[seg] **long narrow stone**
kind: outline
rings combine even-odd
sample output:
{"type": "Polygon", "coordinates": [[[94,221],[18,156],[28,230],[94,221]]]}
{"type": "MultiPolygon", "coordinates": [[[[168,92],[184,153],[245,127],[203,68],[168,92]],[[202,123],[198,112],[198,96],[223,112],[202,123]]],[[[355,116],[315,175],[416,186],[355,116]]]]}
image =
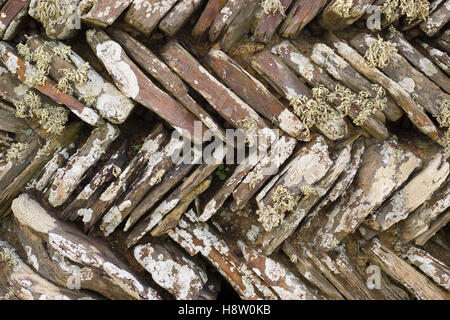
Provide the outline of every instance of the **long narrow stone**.
{"type": "Polygon", "coordinates": [[[201,7],[205,0],[181,0],[174,6],[159,24],[159,29],[169,36],[173,36],[187,23],[189,19],[195,11],[201,7]]]}
{"type": "Polygon", "coordinates": [[[297,0],[291,7],[279,31],[282,36],[286,38],[296,38],[299,34],[321,11],[325,6],[329,0],[297,0]]]}
{"type": "Polygon", "coordinates": [[[206,57],[206,62],[213,70],[218,77],[232,90],[242,99],[246,102],[256,111],[272,122],[285,132],[294,137],[299,137],[304,129],[302,124],[296,116],[277,99],[256,79],[223,52],[213,48],[206,57]]]}

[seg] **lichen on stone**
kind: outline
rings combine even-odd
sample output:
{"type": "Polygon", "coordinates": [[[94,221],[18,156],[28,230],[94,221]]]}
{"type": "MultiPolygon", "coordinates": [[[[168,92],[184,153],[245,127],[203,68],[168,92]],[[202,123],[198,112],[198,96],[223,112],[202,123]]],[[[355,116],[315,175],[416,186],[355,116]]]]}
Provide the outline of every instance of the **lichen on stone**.
{"type": "Polygon", "coordinates": [[[159,169],[161,170],[157,170],[154,176],[151,180],[152,184],[155,185],[161,182],[162,180],[163,175],[164,177],[165,171],[166,170],[159,169]]]}
{"type": "Polygon", "coordinates": [[[34,92],[30,90],[28,90],[23,96],[21,101],[16,103],[15,102],[16,110],[16,117],[21,118],[33,117],[33,110],[34,110],[41,107],[41,98],[34,92]]]}
{"type": "Polygon", "coordinates": [[[290,104],[293,108],[294,112],[299,118],[305,129],[305,135],[309,135],[311,128],[315,125],[337,119],[338,115],[330,105],[329,105],[327,100],[330,93],[329,90],[322,85],[312,89],[312,97],[311,99],[305,96],[299,95],[290,100],[290,104]]]}
{"type": "Polygon", "coordinates": [[[64,59],[65,61],[70,62],[70,58],[72,53],[71,47],[63,44],[59,45],[52,47],[52,51],[57,55],[64,59]]]}
{"type": "Polygon", "coordinates": [[[353,3],[353,1],[351,0],[336,0],[333,4],[331,8],[333,12],[344,18],[347,18],[351,16],[351,11],[353,3]]]}
{"type": "Polygon", "coordinates": [[[446,154],[450,154],[450,127],[449,130],[448,128],[444,134],[444,139],[443,137],[444,143],[444,153],[446,154]]]}
{"type": "Polygon", "coordinates": [[[37,0],[36,2],[35,9],[36,15],[38,19],[42,22],[61,15],[61,9],[59,0],[37,0]]]}
{"type": "Polygon", "coordinates": [[[26,44],[18,44],[17,47],[18,53],[23,57],[26,62],[27,68],[31,68],[34,70],[27,70],[30,72],[26,74],[26,79],[25,83],[29,84],[30,86],[39,85],[44,85],[48,75],[52,59],[52,55],[46,51],[41,47],[32,52],[26,44]],[[35,69],[29,64],[34,62],[35,69]]]}
{"type": "Polygon", "coordinates": [[[272,196],[272,200],[275,204],[275,208],[279,210],[284,212],[293,210],[295,203],[294,198],[284,186],[278,185],[276,189],[272,196]]]}
{"type": "Polygon", "coordinates": [[[379,111],[383,111],[386,107],[387,102],[386,93],[384,89],[378,85],[374,84],[372,90],[375,94],[375,96],[369,92],[363,91],[360,92],[355,100],[355,104],[360,108],[360,112],[357,117],[357,118],[352,121],[359,126],[363,125],[366,120],[377,112],[379,111]]]}
{"type": "Polygon", "coordinates": [[[54,134],[60,134],[64,128],[65,125],[68,120],[68,115],[62,107],[54,106],[45,103],[44,107],[36,111],[36,118],[38,118],[40,123],[44,130],[45,130],[49,133],[54,134]]]}
{"type": "Polygon", "coordinates": [[[386,21],[389,23],[393,22],[399,18],[401,14],[400,13],[399,7],[400,1],[398,0],[385,0],[381,8],[381,13],[384,14],[386,21]]]}
{"type": "Polygon", "coordinates": [[[63,92],[69,94],[73,94],[73,89],[72,84],[81,85],[79,86],[86,84],[88,80],[89,63],[86,63],[82,65],[75,70],[71,69],[63,69],[64,77],[60,78],[57,84],[57,88],[63,92]]]}
{"type": "Polygon", "coordinates": [[[262,225],[266,231],[271,231],[275,227],[277,227],[284,218],[286,212],[291,211],[294,209],[296,203],[294,198],[285,187],[279,185],[275,190],[271,198],[274,206],[269,206],[261,210],[256,210],[259,217],[258,220],[262,225]]]}
{"type": "Polygon", "coordinates": [[[344,117],[348,115],[349,109],[353,103],[353,99],[354,95],[350,89],[340,84],[337,84],[334,90],[328,94],[327,99],[330,103],[334,102],[338,102],[339,103],[336,108],[341,114],[343,118],[344,117]]]}
{"type": "Polygon", "coordinates": [[[301,187],[301,191],[305,197],[309,197],[314,194],[316,193],[316,191],[314,187],[310,185],[306,185],[301,187]]]}
{"type": "Polygon", "coordinates": [[[443,100],[440,106],[439,113],[437,117],[437,119],[439,123],[442,127],[450,127],[450,100],[443,100]]]}
{"type": "Polygon", "coordinates": [[[4,249],[0,251],[0,262],[5,263],[8,267],[15,268],[19,263],[16,257],[16,254],[14,249],[2,248],[4,249]]]}
{"type": "Polygon", "coordinates": [[[441,104],[439,113],[437,116],[437,120],[441,128],[447,128],[444,134],[443,140],[444,144],[444,153],[449,154],[450,154],[450,100],[444,100],[441,104]]]}
{"type": "Polygon", "coordinates": [[[43,74],[47,75],[49,72],[50,66],[52,59],[52,55],[44,50],[44,49],[40,47],[34,51],[32,56],[32,60],[35,64],[38,71],[43,74]]]}
{"type": "Polygon", "coordinates": [[[11,300],[15,298],[16,298],[16,297],[13,291],[11,290],[7,292],[4,297],[5,300],[11,300]]]}
{"type": "Polygon", "coordinates": [[[428,0],[386,0],[381,7],[381,11],[384,15],[388,23],[392,23],[402,16],[406,16],[406,19],[408,23],[416,19],[421,20],[425,20],[429,14],[430,4],[428,0]]]}
{"type": "Polygon", "coordinates": [[[112,173],[115,178],[117,178],[121,175],[122,171],[121,168],[116,165],[113,165],[112,169],[112,173]]]}
{"type": "Polygon", "coordinates": [[[406,16],[407,21],[410,22],[417,19],[420,20],[424,20],[428,17],[430,8],[430,4],[428,0],[401,0],[400,3],[400,9],[402,14],[406,16]]]}
{"type": "Polygon", "coordinates": [[[240,121],[239,122],[240,125],[245,134],[245,141],[249,146],[253,146],[256,142],[258,135],[259,137],[258,129],[258,125],[255,119],[254,119],[250,117],[246,117],[246,118],[240,121]]]}
{"type": "Polygon", "coordinates": [[[379,35],[377,40],[371,43],[368,49],[365,54],[364,58],[365,58],[369,67],[378,67],[382,68],[388,66],[389,63],[394,55],[398,53],[397,44],[387,41],[383,40],[379,35]]]}
{"type": "Polygon", "coordinates": [[[263,0],[261,4],[262,7],[265,14],[276,14],[277,12],[283,15],[285,15],[285,11],[283,5],[280,0],[263,0]]]}
{"type": "Polygon", "coordinates": [[[97,97],[92,95],[90,96],[81,96],[80,99],[86,106],[91,107],[95,102],[97,97]]]}
{"type": "MultiPolygon", "coordinates": [[[[8,149],[6,155],[6,157],[7,161],[20,160],[22,157],[27,147],[27,145],[26,143],[19,142],[12,144],[8,149]]],[[[1,259],[1,255],[0,257],[1,259]]]]}
{"type": "Polygon", "coordinates": [[[49,139],[44,146],[39,149],[36,155],[35,159],[39,159],[43,158],[48,155],[49,155],[51,148],[51,142],[49,139]]]}
{"type": "Polygon", "coordinates": [[[374,84],[372,87],[372,93],[367,91],[361,91],[357,94],[353,93],[350,89],[340,85],[337,85],[334,92],[330,92],[327,96],[327,101],[330,102],[340,103],[336,108],[340,111],[342,116],[346,116],[351,105],[358,107],[360,111],[357,117],[353,121],[356,125],[361,126],[367,119],[378,111],[382,111],[386,108],[387,100],[385,91],[381,86],[374,84]]]}
{"type": "Polygon", "coordinates": [[[27,61],[31,62],[33,59],[33,54],[30,48],[25,44],[20,43],[16,46],[18,54],[23,57],[25,61],[27,61]]]}
{"type": "Polygon", "coordinates": [[[24,95],[21,101],[15,103],[16,109],[16,116],[20,118],[33,118],[37,120],[44,130],[51,134],[60,134],[62,131],[68,119],[68,117],[63,107],[55,106],[46,103],[42,103],[41,98],[36,93],[29,89],[24,95]]]}

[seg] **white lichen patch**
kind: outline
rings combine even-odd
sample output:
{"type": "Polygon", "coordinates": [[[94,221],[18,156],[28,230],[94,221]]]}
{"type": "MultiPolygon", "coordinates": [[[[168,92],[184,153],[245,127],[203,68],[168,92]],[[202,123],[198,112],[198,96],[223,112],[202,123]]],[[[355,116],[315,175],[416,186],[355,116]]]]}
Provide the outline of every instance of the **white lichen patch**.
{"type": "Polygon", "coordinates": [[[75,243],[54,232],[49,232],[49,243],[53,249],[63,256],[77,263],[91,266],[100,268],[103,264],[104,261],[97,255],[100,252],[90,252],[91,247],[87,248],[82,244],[75,243]]]}
{"type": "Polygon", "coordinates": [[[354,188],[348,197],[342,197],[339,201],[328,214],[328,220],[326,224],[322,226],[315,236],[312,242],[324,249],[328,250],[338,245],[342,236],[354,231],[362,221],[392,193],[396,189],[402,184],[417,167],[421,165],[421,160],[410,152],[403,150],[405,159],[400,162],[396,161],[394,155],[395,151],[401,149],[398,145],[396,138],[390,138],[372,150],[366,152],[371,152],[373,157],[379,157],[378,164],[375,168],[372,166],[361,166],[355,180],[355,184],[354,188]],[[370,183],[366,180],[371,177],[370,183]]]}
{"type": "MultiPolygon", "coordinates": [[[[87,82],[82,85],[75,83],[75,87],[80,93],[85,103],[90,104],[97,110],[98,110],[101,116],[107,119],[112,123],[119,124],[124,122],[134,107],[133,101],[128,98],[118,90],[116,86],[104,80],[102,76],[97,73],[90,65],[87,70],[87,82]]],[[[72,51],[70,58],[77,68],[81,68],[86,63],[82,58],[72,51]]]]}
{"type": "Polygon", "coordinates": [[[110,74],[114,79],[119,88],[124,94],[124,95],[133,99],[137,97],[140,90],[137,77],[129,65],[122,60],[123,51],[119,44],[111,40],[109,40],[102,43],[99,43],[96,48],[96,55],[100,58],[110,74]]]}
{"type": "Polygon", "coordinates": [[[196,266],[194,262],[185,257],[174,259],[163,250],[161,251],[158,250],[158,245],[147,244],[142,246],[137,246],[134,251],[134,255],[138,262],[151,274],[154,281],[174,295],[178,299],[184,300],[194,298],[199,291],[201,290],[207,279],[206,274],[196,266]]]}
{"type": "Polygon", "coordinates": [[[419,60],[420,66],[420,70],[426,75],[430,77],[432,77],[438,73],[439,71],[436,67],[430,60],[426,58],[423,58],[419,60]]]}
{"type": "Polygon", "coordinates": [[[82,208],[78,210],[77,213],[78,216],[82,217],[82,221],[83,223],[87,223],[91,221],[93,210],[89,208],[82,208]]]}
{"type": "Polygon", "coordinates": [[[426,167],[398,192],[393,197],[387,205],[380,210],[377,220],[384,231],[399,221],[405,219],[408,215],[410,213],[432,196],[432,195],[448,177],[450,170],[450,165],[445,160],[444,162],[441,154],[436,154],[431,160],[426,167]]]}
{"type": "MultiPolygon", "coordinates": [[[[16,74],[17,73],[17,69],[21,68],[20,67],[18,63],[18,58],[10,52],[7,52],[7,58],[5,59],[3,59],[3,61],[6,67],[12,74],[16,74]]],[[[2,48],[1,46],[5,46],[2,44],[0,44],[0,51],[2,48]]],[[[3,48],[3,50],[5,50],[4,47],[3,48]]]]}
{"type": "Polygon", "coordinates": [[[245,259],[255,273],[265,281],[279,296],[282,300],[295,300],[316,299],[315,295],[311,293],[309,289],[303,284],[301,280],[296,277],[287,267],[271,258],[262,255],[256,251],[248,247],[242,242],[238,240],[238,244],[243,254],[245,259]]]}
{"type": "Polygon", "coordinates": [[[259,235],[260,230],[258,226],[256,225],[251,225],[251,226],[247,233],[246,234],[248,240],[252,242],[255,242],[257,239],[259,235]]]}
{"type": "Polygon", "coordinates": [[[413,79],[408,77],[404,78],[400,81],[398,83],[404,90],[410,94],[414,93],[415,89],[415,85],[416,85],[413,79]]]}
{"type": "Polygon", "coordinates": [[[65,148],[59,152],[55,153],[50,161],[48,161],[44,168],[44,170],[42,174],[39,179],[33,182],[32,185],[35,189],[42,192],[50,182],[58,168],[59,168],[58,163],[60,158],[62,157],[67,160],[69,155],[67,153],[68,148],[65,148]]]}
{"type": "Polygon", "coordinates": [[[117,227],[122,221],[122,215],[120,210],[117,206],[113,206],[107,213],[103,218],[101,223],[100,228],[103,232],[105,236],[106,237],[110,235],[117,227]]]}
{"type": "Polygon", "coordinates": [[[161,299],[156,290],[150,287],[145,287],[136,277],[126,270],[120,268],[114,264],[106,261],[103,265],[105,272],[114,279],[117,285],[118,285],[126,292],[136,299],[155,300],[161,299]]]}
{"type": "Polygon", "coordinates": [[[13,200],[11,207],[15,217],[20,223],[22,225],[32,227],[36,231],[45,234],[56,228],[56,220],[50,216],[42,206],[36,201],[26,194],[22,194],[13,200]]]}

